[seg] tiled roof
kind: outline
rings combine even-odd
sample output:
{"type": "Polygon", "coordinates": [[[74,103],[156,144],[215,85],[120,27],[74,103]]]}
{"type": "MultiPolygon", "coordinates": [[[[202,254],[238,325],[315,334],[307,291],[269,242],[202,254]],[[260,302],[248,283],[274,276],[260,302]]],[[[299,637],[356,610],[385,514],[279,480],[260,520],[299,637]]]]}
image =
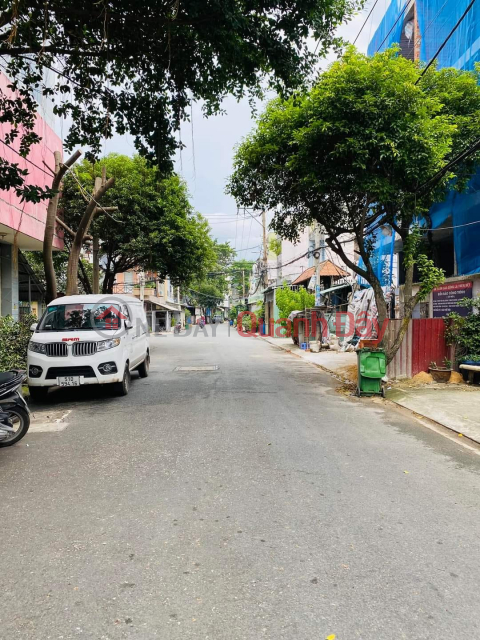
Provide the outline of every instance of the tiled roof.
{"type": "MultiPolygon", "coordinates": [[[[329,276],[334,277],[345,277],[349,276],[348,272],[347,272],[333,263],[329,260],[325,260],[319,267],[320,273],[319,272],[320,277],[325,277],[329,276]]],[[[306,270],[292,282],[292,285],[300,284],[310,280],[315,274],[315,266],[310,267],[306,270]]]]}

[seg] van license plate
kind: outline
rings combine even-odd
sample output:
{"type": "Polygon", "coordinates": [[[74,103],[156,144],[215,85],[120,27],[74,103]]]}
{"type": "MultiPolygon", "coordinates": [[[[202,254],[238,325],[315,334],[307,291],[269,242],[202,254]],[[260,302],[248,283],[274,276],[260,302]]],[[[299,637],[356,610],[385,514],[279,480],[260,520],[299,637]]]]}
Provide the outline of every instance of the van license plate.
{"type": "Polygon", "coordinates": [[[80,386],[81,382],[80,376],[60,376],[62,377],[57,377],[57,383],[58,385],[63,387],[80,386]]]}

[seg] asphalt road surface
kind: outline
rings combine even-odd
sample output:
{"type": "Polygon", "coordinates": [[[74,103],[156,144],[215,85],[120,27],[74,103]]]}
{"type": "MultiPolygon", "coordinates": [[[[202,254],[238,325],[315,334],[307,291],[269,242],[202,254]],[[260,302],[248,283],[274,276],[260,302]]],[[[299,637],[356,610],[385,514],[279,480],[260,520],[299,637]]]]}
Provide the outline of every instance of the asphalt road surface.
{"type": "Polygon", "coordinates": [[[279,640],[356,640],[474,640],[480,637],[480,457],[379,402],[350,398],[335,391],[335,381],[323,372],[259,339],[230,335],[227,325],[219,326],[215,338],[202,335],[154,338],[151,376],[144,380],[134,377],[129,397],[115,398],[99,387],[60,391],[51,397],[51,410],[72,409],[64,431],[29,434],[19,445],[0,451],[1,536],[0,549],[0,638],[46,639],[279,640]],[[218,366],[214,371],[174,371],[176,367],[218,366]]]}

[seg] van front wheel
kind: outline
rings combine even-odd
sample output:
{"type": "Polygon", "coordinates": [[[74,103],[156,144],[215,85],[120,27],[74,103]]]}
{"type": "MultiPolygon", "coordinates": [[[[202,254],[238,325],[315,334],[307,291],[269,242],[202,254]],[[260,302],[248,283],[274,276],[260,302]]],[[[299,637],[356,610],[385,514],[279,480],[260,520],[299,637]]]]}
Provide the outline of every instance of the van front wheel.
{"type": "Polygon", "coordinates": [[[137,368],[140,378],[144,378],[148,377],[149,373],[150,357],[148,351],[147,353],[144,360],[141,365],[137,368]]]}
{"type": "Polygon", "coordinates": [[[125,367],[123,378],[121,382],[115,383],[113,384],[115,395],[124,396],[128,395],[131,379],[131,375],[129,369],[128,362],[125,367]]]}

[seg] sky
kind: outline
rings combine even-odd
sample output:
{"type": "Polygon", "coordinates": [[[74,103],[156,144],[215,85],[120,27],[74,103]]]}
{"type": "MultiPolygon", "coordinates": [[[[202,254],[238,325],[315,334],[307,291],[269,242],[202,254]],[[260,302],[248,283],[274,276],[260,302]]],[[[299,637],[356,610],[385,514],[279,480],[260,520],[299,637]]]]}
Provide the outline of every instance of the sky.
{"type": "MultiPolygon", "coordinates": [[[[261,250],[262,234],[261,225],[248,214],[241,212],[237,215],[237,207],[233,198],[225,194],[226,183],[231,171],[235,146],[254,128],[255,123],[247,99],[239,102],[232,98],[227,98],[222,105],[227,114],[204,118],[199,104],[193,105],[192,122],[184,124],[181,131],[181,139],[186,148],[176,158],[175,168],[187,183],[193,207],[208,219],[212,230],[211,235],[220,242],[229,242],[237,251],[238,259],[243,258],[254,260],[258,258],[261,250]]],[[[378,0],[377,5],[356,44],[359,51],[366,52],[367,46],[391,0],[378,0]]],[[[338,34],[352,43],[364,22],[375,0],[368,0],[366,8],[349,23],[339,28],[338,34]]],[[[109,153],[113,151],[130,155],[135,151],[129,136],[116,136],[105,144],[105,152],[109,153]]],[[[332,55],[319,65],[324,69],[336,57],[332,55]]]]}

